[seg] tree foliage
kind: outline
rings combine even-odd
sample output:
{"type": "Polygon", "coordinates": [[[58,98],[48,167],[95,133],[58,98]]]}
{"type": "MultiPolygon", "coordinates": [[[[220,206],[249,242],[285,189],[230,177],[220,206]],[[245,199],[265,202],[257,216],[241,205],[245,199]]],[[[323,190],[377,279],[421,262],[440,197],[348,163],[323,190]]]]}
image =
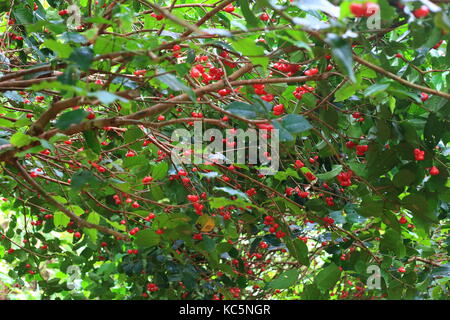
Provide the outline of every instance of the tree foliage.
{"type": "Polygon", "coordinates": [[[449,203],[448,182],[450,93],[449,47],[450,15],[448,1],[375,1],[371,3],[331,0],[181,1],[94,1],[27,0],[2,3],[0,142],[0,238],[1,282],[13,299],[17,290],[39,286],[38,297],[56,299],[449,299],[449,203]],[[261,175],[264,164],[220,164],[213,161],[191,165],[174,165],[169,155],[176,144],[169,139],[174,129],[191,129],[197,120],[206,128],[260,128],[280,130],[280,170],[274,175],[261,175]],[[379,287],[373,286],[375,273],[381,275],[379,287]]]}

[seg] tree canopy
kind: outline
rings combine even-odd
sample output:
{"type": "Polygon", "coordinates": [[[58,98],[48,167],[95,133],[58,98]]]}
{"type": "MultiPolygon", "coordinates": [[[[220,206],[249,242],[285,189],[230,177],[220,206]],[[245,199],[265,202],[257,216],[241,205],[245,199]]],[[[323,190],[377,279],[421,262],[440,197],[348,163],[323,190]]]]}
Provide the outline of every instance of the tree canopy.
{"type": "MultiPolygon", "coordinates": [[[[2,35],[0,61],[0,288],[6,298],[73,299],[321,299],[449,299],[449,182],[450,48],[450,5],[448,0],[397,1],[281,0],[226,0],[32,1],[4,1],[0,1],[2,35]],[[267,163],[222,163],[210,158],[201,163],[175,164],[170,153],[179,144],[170,137],[178,128],[191,132],[198,123],[205,129],[264,129],[267,140],[279,133],[279,152],[268,148],[264,157],[279,156],[279,170],[274,174],[262,174],[267,163]]],[[[236,148],[236,140],[228,137],[218,142],[236,148]]],[[[188,155],[204,151],[205,145],[193,145],[188,155]]]]}

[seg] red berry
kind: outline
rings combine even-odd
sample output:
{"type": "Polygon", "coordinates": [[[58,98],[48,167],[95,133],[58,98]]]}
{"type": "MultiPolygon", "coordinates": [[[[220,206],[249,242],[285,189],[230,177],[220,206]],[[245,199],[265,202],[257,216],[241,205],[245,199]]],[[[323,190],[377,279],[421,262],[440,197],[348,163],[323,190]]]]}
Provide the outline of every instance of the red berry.
{"type": "Polygon", "coordinates": [[[266,13],[262,13],[259,18],[260,18],[260,20],[264,21],[268,21],[270,18],[268,14],[266,13]]]}
{"type": "Polygon", "coordinates": [[[429,13],[429,8],[427,6],[423,5],[418,9],[414,10],[413,13],[416,18],[422,18],[426,17],[429,13]]]}
{"type": "Polygon", "coordinates": [[[234,11],[235,9],[233,5],[231,4],[230,4],[226,6],[223,10],[228,13],[230,13],[234,11]]]}
{"type": "Polygon", "coordinates": [[[353,15],[357,17],[361,17],[364,16],[365,12],[365,10],[363,4],[359,3],[351,3],[350,6],[350,10],[353,15]]]}
{"type": "Polygon", "coordinates": [[[428,100],[429,96],[427,93],[422,92],[420,95],[421,95],[421,101],[424,102],[428,100]]]}
{"type": "Polygon", "coordinates": [[[436,166],[432,166],[429,170],[430,175],[437,175],[439,174],[439,170],[436,166]]]}

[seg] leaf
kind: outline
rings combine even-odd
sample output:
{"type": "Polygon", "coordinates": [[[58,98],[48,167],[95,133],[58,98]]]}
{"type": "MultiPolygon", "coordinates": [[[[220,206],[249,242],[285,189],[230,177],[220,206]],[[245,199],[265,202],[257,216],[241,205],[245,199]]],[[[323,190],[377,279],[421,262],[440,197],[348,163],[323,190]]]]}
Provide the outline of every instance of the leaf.
{"type": "Polygon", "coordinates": [[[63,59],[68,58],[71,54],[73,50],[69,45],[58,42],[55,40],[51,39],[47,39],[42,45],[44,47],[48,48],[56,53],[58,57],[63,59]]]}
{"type": "Polygon", "coordinates": [[[215,225],[215,219],[212,217],[207,215],[203,215],[199,217],[196,223],[197,224],[199,224],[201,232],[210,232],[214,229],[215,225]]]}
{"type": "Polygon", "coordinates": [[[312,11],[316,10],[325,12],[334,17],[337,18],[340,16],[340,7],[334,5],[328,1],[326,0],[295,0],[294,4],[301,9],[305,11],[312,11]]]}
{"type": "Polygon", "coordinates": [[[310,262],[308,256],[308,249],[306,244],[301,240],[296,238],[291,243],[290,241],[286,243],[289,250],[289,253],[302,265],[309,266],[310,262]]]}
{"type": "Polygon", "coordinates": [[[170,73],[164,73],[166,71],[164,70],[160,70],[160,72],[165,74],[158,75],[156,78],[167,85],[171,89],[175,91],[182,91],[187,93],[191,99],[191,100],[195,102],[196,101],[195,94],[192,89],[188,87],[177,78],[177,77],[170,73]]]}
{"type": "Polygon", "coordinates": [[[316,174],[316,177],[323,180],[329,180],[335,177],[341,172],[343,168],[342,165],[336,165],[331,171],[324,173],[320,174],[316,174]]]}
{"type": "Polygon", "coordinates": [[[72,124],[78,124],[82,122],[86,118],[88,114],[89,113],[82,109],[76,109],[78,110],[69,111],[64,113],[56,120],[55,125],[58,129],[64,130],[68,129],[72,124]]]}
{"type": "Polygon", "coordinates": [[[312,128],[311,124],[306,120],[303,116],[295,114],[288,114],[287,116],[283,117],[282,122],[282,126],[288,131],[292,134],[303,132],[308,130],[312,128]]]}
{"type": "Polygon", "coordinates": [[[255,111],[255,106],[241,102],[235,101],[225,106],[224,109],[234,114],[243,118],[250,119],[255,119],[257,115],[255,111]]]}
{"type": "Polygon", "coordinates": [[[376,84],[369,86],[364,92],[364,96],[366,97],[375,95],[380,92],[384,92],[388,87],[389,89],[390,84],[386,83],[376,83],[376,84]]]}
{"type": "Polygon", "coordinates": [[[252,62],[252,63],[256,65],[260,64],[264,70],[267,69],[268,64],[269,60],[267,57],[264,57],[264,49],[256,44],[255,41],[250,38],[243,38],[235,41],[231,41],[233,46],[237,51],[243,55],[248,57],[252,62]]]}
{"type": "Polygon", "coordinates": [[[154,230],[150,229],[146,229],[138,232],[134,241],[139,247],[145,247],[143,248],[152,247],[158,245],[160,241],[160,237],[154,230]]]}
{"type": "Polygon", "coordinates": [[[286,289],[292,286],[297,282],[300,272],[296,270],[289,270],[284,272],[270,282],[269,287],[273,289],[286,289]]]}
{"type": "Polygon", "coordinates": [[[413,213],[413,216],[419,219],[425,223],[432,223],[437,221],[437,219],[429,209],[428,206],[428,201],[426,197],[422,194],[414,193],[416,194],[411,194],[402,199],[402,205],[413,213]]]}
{"type": "Polygon", "coordinates": [[[341,272],[336,264],[332,263],[326,267],[317,275],[315,279],[315,283],[316,283],[318,288],[324,290],[329,290],[339,281],[341,272]]]}
{"type": "Polygon", "coordinates": [[[31,143],[31,142],[36,139],[32,137],[25,134],[21,132],[18,132],[11,136],[10,143],[16,147],[20,148],[31,143]]]}
{"type": "Polygon", "coordinates": [[[244,192],[228,187],[215,187],[212,189],[222,191],[232,196],[238,196],[241,198],[245,200],[249,200],[247,194],[244,193],[244,192]]]}
{"type": "Polygon", "coordinates": [[[348,83],[344,85],[339,89],[335,92],[335,102],[338,102],[346,100],[352,96],[356,93],[356,87],[354,84],[350,84],[348,83]]]}
{"type": "Polygon", "coordinates": [[[118,100],[125,103],[129,101],[128,100],[124,98],[109,92],[101,90],[102,91],[97,91],[88,93],[87,96],[94,97],[95,97],[103,104],[108,105],[118,100]]]}
{"type": "Polygon", "coordinates": [[[85,139],[87,147],[93,151],[97,154],[100,154],[101,150],[101,146],[99,142],[96,134],[95,131],[91,130],[89,130],[82,133],[85,139]]]}
{"type": "Polygon", "coordinates": [[[356,80],[353,68],[353,64],[352,51],[351,46],[348,41],[341,37],[336,34],[331,33],[327,35],[325,40],[332,48],[332,54],[333,58],[336,62],[340,68],[349,78],[354,84],[356,80]]]}
{"type": "Polygon", "coordinates": [[[382,200],[374,199],[374,198],[370,196],[365,196],[367,197],[364,197],[357,211],[359,214],[365,217],[373,217],[373,216],[377,217],[382,215],[384,204],[382,200]]]}
{"type": "Polygon", "coordinates": [[[58,226],[66,227],[70,221],[70,218],[62,212],[56,211],[53,216],[53,220],[55,227],[60,227],[58,226]]]}
{"type": "Polygon", "coordinates": [[[94,55],[92,49],[91,49],[87,47],[79,47],[81,48],[76,48],[69,57],[69,60],[75,63],[80,69],[84,71],[88,71],[92,63],[93,57],[94,55]]]}
{"type": "Polygon", "coordinates": [[[393,229],[387,229],[386,232],[383,236],[382,240],[380,242],[380,251],[383,252],[391,251],[395,253],[397,257],[401,258],[406,254],[406,250],[402,239],[401,234],[393,229]]]}
{"type": "Polygon", "coordinates": [[[258,27],[260,24],[260,20],[257,18],[249,7],[249,1],[245,0],[239,0],[238,2],[241,9],[243,15],[249,27],[254,28],[258,27]]]}
{"type": "Polygon", "coordinates": [[[152,170],[152,177],[156,180],[162,179],[167,176],[169,166],[168,166],[167,162],[160,162],[160,163],[154,166],[152,170]]]}
{"type": "MultiPolygon", "coordinates": [[[[89,237],[92,242],[95,243],[97,242],[98,234],[98,233],[97,229],[89,228],[84,228],[84,233],[86,233],[89,237]]],[[[88,216],[86,220],[87,222],[98,225],[100,221],[100,216],[99,214],[95,212],[91,212],[88,216]]]]}
{"type": "Polygon", "coordinates": [[[100,183],[100,182],[90,171],[86,170],[81,170],[74,174],[71,179],[71,185],[72,189],[77,190],[81,189],[82,188],[87,185],[91,187],[95,187],[101,184],[100,183]]]}

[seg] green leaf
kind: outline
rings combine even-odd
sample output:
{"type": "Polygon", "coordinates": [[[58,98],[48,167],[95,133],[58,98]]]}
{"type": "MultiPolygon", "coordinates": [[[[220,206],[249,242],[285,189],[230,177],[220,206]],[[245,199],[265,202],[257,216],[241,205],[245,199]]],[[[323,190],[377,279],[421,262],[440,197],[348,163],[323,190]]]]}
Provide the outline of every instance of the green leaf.
{"type": "Polygon", "coordinates": [[[334,59],[340,68],[349,78],[354,84],[356,80],[353,68],[353,64],[352,51],[350,43],[341,37],[336,34],[331,33],[327,35],[325,42],[326,41],[332,48],[332,54],[334,59]]]}
{"type": "Polygon", "coordinates": [[[260,21],[253,13],[251,9],[250,11],[249,5],[249,1],[245,0],[239,0],[238,2],[241,9],[243,15],[249,27],[254,28],[258,27],[260,25],[260,21]]]}
{"type": "Polygon", "coordinates": [[[92,49],[91,49],[87,47],[79,47],[81,48],[76,48],[69,57],[69,60],[75,63],[80,69],[84,71],[88,71],[92,63],[93,57],[94,55],[92,49]]]}
{"type": "Polygon", "coordinates": [[[308,257],[308,249],[306,244],[301,240],[296,238],[291,243],[290,241],[286,243],[289,250],[289,253],[302,265],[308,266],[310,265],[310,261],[308,257]]]}
{"type": "Polygon", "coordinates": [[[69,111],[64,113],[56,120],[55,125],[58,129],[64,130],[68,129],[72,124],[78,124],[82,122],[86,118],[88,114],[89,113],[82,109],[76,109],[78,110],[69,111]]]}
{"type": "Polygon", "coordinates": [[[53,220],[55,227],[60,227],[58,226],[66,227],[70,221],[70,218],[62,212],[56,211],[53,216],[53,220]]]}
{"type": "Polygon", "coordinates": [[[390,84],[386,83],[376,83],[376,84],[369,86],[364,92],[364,97],[376,95],[377,93],[382,92],[389,88],[390,84]]]}
{"type": "Polygon", "coordinates": [[[363,199],[357,211],[359,214],[365,217],[373,217],[373,216],[377,217],[382,215],[384,204],[382,200],[376,199],[370,196],[365,196],[367,197],[363,197],[363,199]]]}
{"type": "Polygon", "coordinates": [[[395,253],[397,257],[401,258],[406,254],[406,250],[402,239],[401,234],[393,229],[387,229],[386,232],[383,236],[382,240],[380,242],[380,251],[382,252],[386,252],[391,251],[395,253]]]}
{"type": "Polygon", "coordinates": [[[303,116],[295,114],[288,114],[287,116],[283,117],[282,121],[282,125],[286,130],[292,134],[300,133],[308,130],[312,128],[312,126],[303,116]]]}
{"type": "Polygon", "coordinates": [[[101,146],[99,142],[95,131],[89,130],[82,133],[85,139],[87,147],[93,151],[97,154],[99,154],[101,151],[101,146]]]}
{"type": "Polygon", "coordinates": [[[102,91],[97,91],[88,93],[87,96],[94,97],[95,97],[103,104],[108,105],[118,100],[125,103],[129,101],[128,100],[124,98],[109,92],[101,90],[102,91]]]}
{"type": "Polygon", "coordinates": [[[331,171],[324,173],[320,174],[316,174],[316,177],[323,180],[329,180],[335,177],[341,172],[343,168],[342,165],[335,165],[331,171]]]}
{"type": "Polygon", "coordinates": [[[100,182],[90,171],[86,170],[81,170],[74,174],[72,178],[71,179],[71,186],[74,190],[78,190],[82,188],[87,185],[91,187],[95,187],[100,185],[100,182]]]}
{"type": "Polygon", "coordinates": [[[136,234],[136,239],[133,241],[140,247],[145,247],[143,248],[152,247],[158,245],[160,241],[160,237],[154,230],[150,229],[144,229],[146,230],[142,230],[137,233],[136,234]]]}
{"type": "Polygon", "coordinates": [[[175,91],[182,91],[187,93],[191,99],[191,100],[195,102],[196,101],[195,94],[192,89],[188,87],[177,78],[177,77],[170,73],[165,73],[165,70],[160,70],[160,73],[164,73],[165,74],[158,75],[156,78],[167,85],[169,88],[175,91]]]}
{"type": "Polygon", "coordinates": [[[167,162],[160,162],[160,163],[154,166],[152,170],[152,177],[156,180],[162,179],[166,177],[168,172],[169,167],[167,162]]]}
{"type": "Polygon", "coordinates": [[[346,100],[355,94],[356,92],[357,87],[353,84],[350,84],[348,83],[344,85],[339,89],[335,92],[335,102],[338,102],[346,100]]]}
{"type": "Polygon", "coordinates": [[[71,54],[73,50],[69,45],[65,44],[62,43],[52,39],[47,39],[42,45],[42,46],[50,49],[56,53],[58,57],[63,59],[68,58],[71,54]]]}
{"type": "Polygon", "coordinates": [[[225,106],[224,109],[231,113],[246,119],[255,119],[257,115],[255,111],[255,106],[241,102],[235,101],[225,106]]]}
{"type": "MultiPolygon", "coordinates": [[[[97,229],[89,228],[84,228],[84,233],[86,233],[89,237],[92,242],[95,243],[97,242],[98,234],[98,233],[97,229]]],[[[98,225],[100,222],[100,216],[99,214],[95,212],[91,212],[88,216],[86,220],[87,222],[98,225]]]]}
{"type": "Polygon", "coordinates": [[[338,266],[333,263],[332,263],[326,267],[317,275],[315,279],[315,283],[316,283],[318,288],[325,291],[330,289],[337,283],[340,278],[341,273],[338,267],[338,266]]]}
{"type": "Polygon", "coordinates": [[[296,270],[289,270],[284,272],[277,277],[269,283],[269,287],[273,289],[286,289],[292,286],[297,282],[300,272],[296,270]]]}
{"type": "Polygon", "coordinates": [[[238,52],[247,57],[251,60],[253,64],[258,65],[258,64],[262,66],[264,70],[267,69],[268,64],[269,60],[267,57],[264,57],[264,49],[256,44],[255,41],[250,38],[243,38],[235,41],[231,41],[233,46],[238,52]]]}
{"type": "Polygon", "coordinates": [[[11,136],[10,143],[15,146],[19,148],[29,144],[34,140],[36,139],[32,137],[25,134],[21,132],[18,132],[11,136]]]}

